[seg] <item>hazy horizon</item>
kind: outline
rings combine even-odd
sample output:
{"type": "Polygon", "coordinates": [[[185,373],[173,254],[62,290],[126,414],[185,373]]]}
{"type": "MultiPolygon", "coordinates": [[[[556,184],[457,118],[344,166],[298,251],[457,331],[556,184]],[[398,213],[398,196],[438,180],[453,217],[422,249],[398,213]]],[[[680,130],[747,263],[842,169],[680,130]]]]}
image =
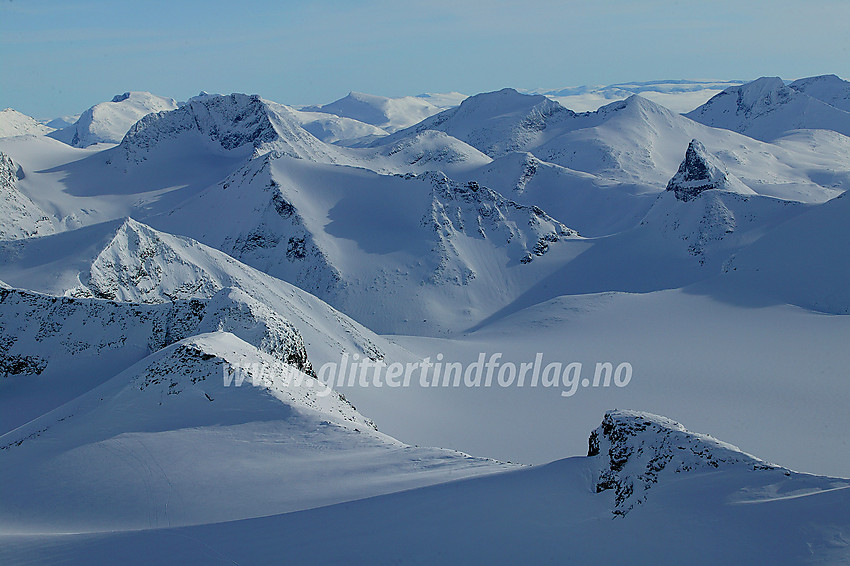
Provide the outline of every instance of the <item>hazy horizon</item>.
{"type": "Polygon", "coordinates": [[[735,4],[731,2],[646,2],[637,7],[621,0],[590,6],[540,0],[520,7],[507,2],[412,2],[402,10],[385,0],[346,3],[332,0],[311,3],[258,1],[238,4],[149,2],[143,4],[109,3],[97,0],[70,5],[52,0],[23,2],[7,0],[0,5],[0,73],[11,78],[0,83],[0,104],[43,119],[76,113],[127,90],[143,90],[181,100],[203,91],[258,93],[267,98],[294,105],[328,103],[354,90],[388,96],[455,91],[471,94],[507,87],[532,89],[670,79],[753,79],[767,74],[789,79],[822,74],[850,75],[850,45],[842,26],[850,17],[850,4],[827,0],[801,5],[785,2],[735,4]]]}

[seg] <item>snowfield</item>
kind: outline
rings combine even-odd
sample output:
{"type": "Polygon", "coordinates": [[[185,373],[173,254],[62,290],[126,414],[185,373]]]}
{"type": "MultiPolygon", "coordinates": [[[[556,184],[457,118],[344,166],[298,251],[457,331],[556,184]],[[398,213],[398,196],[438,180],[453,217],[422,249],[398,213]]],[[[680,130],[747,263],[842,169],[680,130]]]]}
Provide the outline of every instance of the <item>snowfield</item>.
{"type": "Polygon", "coordinates": [[[249,94],[201,94],[183,102],[144,92],[126,92],[52,128],[7,108],[0,119],[0,563],[28,563],[316,563],[850,564],[850,389],[846,378],[850,360],[850,197],[850,82],[827,75],[790,81],[668,81],[524,92],[509,88],[467,96],[456,92],[392,98],[354,92],[330,104],[296,108],[249,94]],[[367,368],[395,371],[396,381],[368,377],[367,368]],[[456,381],[425,378],[454,366],[456,381]]]}

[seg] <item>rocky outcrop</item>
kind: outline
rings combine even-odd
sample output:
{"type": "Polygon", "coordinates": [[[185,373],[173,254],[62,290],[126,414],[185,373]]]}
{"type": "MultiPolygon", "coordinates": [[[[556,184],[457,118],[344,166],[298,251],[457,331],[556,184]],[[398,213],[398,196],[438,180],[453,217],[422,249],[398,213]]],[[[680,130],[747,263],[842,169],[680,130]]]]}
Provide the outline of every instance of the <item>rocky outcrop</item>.
{"type": "Polygon", "coordinates": [[[674,193],[677,199],[686,202],[693,199],[701,193],[708,190],[720,190],[748,194],[755,194],[747,187],[743,183],[728,172],[721,162],[708,153],[704,146],[698,140],[694,139],[690,143],[686,151],[685,156],[676,173],[667,184],[666,190],[674,193]]]}
{"type": "MultiPolygon", "coordinates": [[[[463,260],[460,256],[452,258],[452,240],[460,234],[489,240],[498,246],[505,246],[516,250],[516,260],[526,264],[549,251],[550,245],[565,239],[578,238],[579,234],[561,223],[536,206],[525,206],[507,199],[498,193],[473,181],[466,183],[453,181],[441,173],[428,173],[421,177],[433,185],[431,209],[422,220],[423,225],[432,227],[438,238],[437,249],[441,256],[440,266],[462,264],[463,260]]],[[[434,277],[441,277],[439,268],[434,277]]],[[[466,277],[460,276],[459,283],[466,277]]]]}
{"type": "Polygon", "coordinates": [[[677,474],[733,467],[749,470],[782,469],[743,452],[735,446],[720,441],[706,435],[690,432],[681,424],[665,417],[637,411],[615,410],[606,412],[601,425],[590,434],[588,456],[599,459],[593,486],[597,493],[613,490],[615,506],[612,511],[615,515],[624,516],[636,506],[646,501],[648,491],[656,484],[677,474]]]}

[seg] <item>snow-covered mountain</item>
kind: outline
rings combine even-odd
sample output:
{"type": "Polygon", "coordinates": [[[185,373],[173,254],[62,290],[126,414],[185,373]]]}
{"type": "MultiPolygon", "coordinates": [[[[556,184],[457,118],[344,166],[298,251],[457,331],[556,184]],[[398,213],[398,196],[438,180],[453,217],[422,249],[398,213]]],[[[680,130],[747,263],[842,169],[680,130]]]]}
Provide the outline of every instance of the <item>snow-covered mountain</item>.
{"type": "Polygon", "coordinates": [[[148,153],[186,144],[201,145],[208,151],[217,153],[230,152],[247,157],[273,152],[303,159],[334,161],[336,155],[331,146],[322,143],[302,128],[300,122],[289,108],[263,99],[256,95],[233,94],[229,96],[210,95],[193,99],[175,111],[148,115],[131,127],[119,146],[128,162],[137,162],[147,159],[148,153]]]}
{"type": "MultiPolygon", "coordinates": [[[[546,96],[505,89],[466,98],[456,94],[387,99],[355,94],[321,109],[296,109],[251,94],[202,95],[140,115],[107,142],[72,145],[42,134],[0,138],[0,486],[0,561],[121,561],[129,552],[148,561],[316,562],[409,560],[423,562],[582,562],[790,563],[846,560],[850,521],[846,476],[849,389],[842,378],[848,359],[847,231],[850,137],[842,133],[841,80],[817,76],[788,85],[767,78],[735,88],[751,106],[718,115],[752,125],[747,134],[700,123],[636,94],[589,112],[575,112],[546,96]],[[356,379],[322,386],[349,358],[402,367],[412,379],[401,388],[356,379]],[[436,386],[418,378],[433,359],[471,370],[499,360],[489,385],[436,386]],[[609,410],[578,457],[601,413],[615,406],[645,407],[655,413],[679,415],[783,466],[775,465],[653,413],[609,410]],[[627,384],[596,379],[606,362],[629,371],[627,384]],[[552,464],[529,468],[422,446],[441,446],[506,460],[552,464]],[[503,387],[511,363],[533,382],[503,387]],[[571,361],[581,368],[548,381],[571,361]]],[[[707,84],[626,85],[655,94],[706,96],[707,84]]],[[[134,93],[88,113],[91,124],[109,125],[108,113],[133,106],[134,93]]],[[[702,107],[716,110],[734,94],[729,89],[702,107]]]]}
{"type": "Polygon", "coordinates": [[[641,223],[642,227],[657,230],[663,237],[687,247],[687,252],[704,263],[712,257],[722,260],[733,250],[749,244],[777,225],[802,211],[801,203],[758,195],[729,172],[698,140],[691,140],[679,170],[669,181],[665,193],[660,195],[641,223]]]}
{"type": "Polygon", "coordinates": [[[6,240],[17,239],[48,234],[53,232],[54,228],[48,216],[30,199],[16,188],[16,184],[24,175],[22,169],[8,156],[0,151],[0,214],[4,219],[0,227],[0,240],[6,240]]]}
{"type": "Polygon", "coordinates": [[[713,96],[730,86],[740,85],[743,81],[713,80],[659,80],[653,81],[622,83],[604,86],[600,85],[587,85],[554,89],[535,89],[524,91],[533,94],[542,94],[577,112],[595,111],[602,106],[618,100],[623,100],[637,94],[678,113],[688,112],[704,103],[713,96]]]}
{"type": "Polygon", "coordinates": [[[578,235],[537,207],[520,205],[477,183],[458,183],[441,173],[401,176],[381,175],[361,169],[318,164],[284,157],[255,159],[230,177],[168,213],[150,219],[153,224],[167,231],[182,233],[214,247],[258,269],[300,286],[372,327],[387,331],[412,325],[423,329],[428,319],[438,328],[445,325],[469,324],[479,313],[491,311],[519,291],[528,280],[542,275],[552,264],[547,261],[533,261],[578,235]]]}
{"type": "Polygon", "coordinates": [[[359,141],[365,138],[379,138],[387,135],[386,131],[378,127],[355,119],[324,112],[315,112],[292,109],[293,116],[297,119],[303,128],[322,141],[342,145],[359,141]]]}
{"type": "Polygon", "coordinates": [[[679,474],[698,472],[716,469],[736,468],[755,471],[780,469],[786,476],[792,475],[789,471],[767,463],[743,452],[735,446],[718,441],[710,436],[692,433],[679,423],[660,416],[634,411],[609,411],[605,415],[601,425],[590,434],[588,457],[599,457],[600,466],[595,478],[596,493],[613,490],[615,495],[613,514],[622,516],[647,501],[651,487],[679,474]]]}
{"type": "Polygon", "coordinates": [[[350,92],[347,96],[325,105],[304,107],[300,110],[308,112],[320,112],[353,119],[382,129],[388,132],[392,132],[415,124],[430,116],[439,112],[445,107],[446,101],[445,97],[435,101],[442,104],[431,103],[430,98],[409,96],[397,98],[391,98],[356,92],[350,92]]]}
{"type": "Polygon", "coordinates": [[[743,296],[755,298],[758,303],[787,303],[822,312],[837,314],[850,314],[850,291],[845,283],[850,275],[850,264],[844,259],[848,250],[848,226],[845,220],[850,212],[850,200],[843,194],[834,199],[787,221],[732,257],[724,264],[719,294],[724,297],[743,296]]]}
{"type": "Polygon", "coordinates": [[[717,190],[749,195],[755,195],[755,192],[727,171],[724,165],[706,151],[705,147],[697,140],[692,140],[688,146],[684,159],[678,170],[668,183],[666,190],[674,193],[677,199],[686,202],[696,197],[706,190],[717,190]]]}
{"type": "Polygon", "coordinates": [[[54,128],[44,125],[33,118],[17,111],[11,108],[0,110],[0,138],[24,135],[43,135],[52,132],[54,128]]]}
{"type": "Polygon", "coordinates": [[[824,129],[850,135],[850,112],[840,109],[806,93],[806,79],[795,88],[788,86],[778,77],[763,77],[744,85],[730,87],[686,115],[696,121],[710,126],[732,130],[763,141],[771,141],[792,130],[805,129],[824,129]]]}
{"type": "Polygon", "coordinates": [[[99,143],[119,143],[131,126],[147,114],[177,109],[177,103],[173,99],[162,97],[146,92],[137,92],[133,91],[117,95],[111,101],[100,103],[83,112],[75,123],[50,134],[54,138],[76,147],[86,147],[99,143]]]}
{"type": "Polygon", "coordinates": [[[223,328],[177,341],[155,352],[78,398],[0,438],[3,485],[18,485],[13,492],[4,487],[0,520],[4,533],[121,530],[210,523],[288,512],[507,469],[507,465],[450,451],[410,447],[379,433],[343,397],[223,328]],[[32,492],[44,493],[43,504],[33,505],[32,492]]]}
{"type": "Polygon", "coordinates": [[[850,112],[850,82],[842,79],[835,75],[823,75],[819,76],[799,79],[790,83],[789,87],[844,111],[850,112]]]}
{"type": "Polygon", "coordinates": [[[398,350],[384,340],[315,297],[292,285],[255,270],[225,254],[192,240],[159,232],[130,218],[54,235],[50,237],[10,243],[0,248],[0,279],[13,286],[51,294],[153,304],[165,304],[177,300],[211,298],[223,289],[233,287],[243,291],[264,305],[268,313],[283,313],[304,338],[309,355],[318,364],[339,359],[343,352],[350,352],[376,359],[395,354],[398,350]]]}
{"type": "Polygon", "coordinates": [[[3,389],[2,402],[3,411],[2,428],[4,433],[48,412],[99,385],[107,379],[147,355],[188,336],[219,330],[230,332],[248,341],[265,353],[300,370],[313,373],[301,336],[291,323],[242,291],[226,288],[208,300],[181,301],[154,306],[82,299],[68,299],[13,289],[0,289],[0,320],[7,339],[2,348],[3,389]]]}
{"type": "Polygon", "coordinates": [[[523,95],[513,89],[507,88],[496,92],[480,94],[467,98],[456,108],[449,109],[422,121],[411,128],[397,132],[393,135],[377,141],[375,145],[386,145],[407,136],[427,130],[439,130],[466,142],[492,157],[498,157],[512,151],[526,150],[539,144],[541,138],[550,132],[543,132],[549,125],[576,116],[573,112],[541,95],[523,95]]]}
{"type": "MultiPolygon", "coordinates": [[[[617,183],[624,190],[634,193],[658,192],[676,171],[681,159],[681,152],[693,138],[699,139],[735,175],[760,194],[798,200],[822,202],[838,194],[823,186],[823,168],[818,167],[817,181],[807,177],[805,163],[811,160],[812,149],[761,143],[748,137],[701,125],[639,96],[607,105],[594,112],[577,114],[542,96],[523,95],[511,89],[481,94],[466,99],[458,108],[445,111],[414,126],[377,141],[375,145],[387,145],[429,129],[437,129],[460,139],[494,158],[513,152],[530,152],[540,160],[598,177],[597,184],[617,183]]],[[[831,146],[818,152],[834,161],[837,178],[831,183],[845,178],[844,146],[841,142],[813,141],[831,146]]],[[[495,189],[505,193],[518,182],[515,171],[503,176],[509,185],[493,184],[495,189]]],[[[584,209],[581,214],[594,214],[584,209]]]]}

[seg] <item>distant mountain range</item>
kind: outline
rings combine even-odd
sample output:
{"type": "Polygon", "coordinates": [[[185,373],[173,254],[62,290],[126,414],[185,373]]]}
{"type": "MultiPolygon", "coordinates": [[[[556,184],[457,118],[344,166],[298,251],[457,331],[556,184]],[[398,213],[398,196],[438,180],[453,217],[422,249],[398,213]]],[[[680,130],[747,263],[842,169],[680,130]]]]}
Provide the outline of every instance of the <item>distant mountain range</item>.
{"type": "Polygon", "coordinates": [[[356,93],[322,106],[296,108],[250,94],[200,94],[185,102],[133,91],[95,105],[57,130],[8,108],[0,118],[0,562],[53,559],[114,561],[134,548],[153,548],[144,559],[161,562],[169,549],[197,559],[264,562],[286,556],[297,562],[337,560],[348,554],[385,564],[401,544],[419,562],[440,562],[445,553],[473,562],[613,561],[626,555],[644,564],[667,554],[687,563],[836,562],[846,559],[850,524],[846,470],[847,338],[850,334],[848,202],[850,179],[850,83],[832,75],[793,81],[665,81],[528,93],[509,88],[467,96],[455,93],[389,98],[356,93]],[[408,387],[364,385],[355,375],[326,387],[321,370],[351,358],[382,366],[473,361],[480,351],[500,356],[503,370],[490,373],[490,383],[536,357],[584,363],[589,374],[566,396],[544,387],[443,387],[408,377],[408,387]],[[689,414],[697,426],[791,462],[770,463],[653,413],[689,414]],[[596,364],[625,362],[636,368],[630,387],[607,387],[589,379],[596,364]],[[517,453],[548,465],[530,468],[483,457],[517,453]],[[331,529],[345,543],[318,544],[331,529]],[[654,411],[609,410],[630,404],[654,411]]]}

